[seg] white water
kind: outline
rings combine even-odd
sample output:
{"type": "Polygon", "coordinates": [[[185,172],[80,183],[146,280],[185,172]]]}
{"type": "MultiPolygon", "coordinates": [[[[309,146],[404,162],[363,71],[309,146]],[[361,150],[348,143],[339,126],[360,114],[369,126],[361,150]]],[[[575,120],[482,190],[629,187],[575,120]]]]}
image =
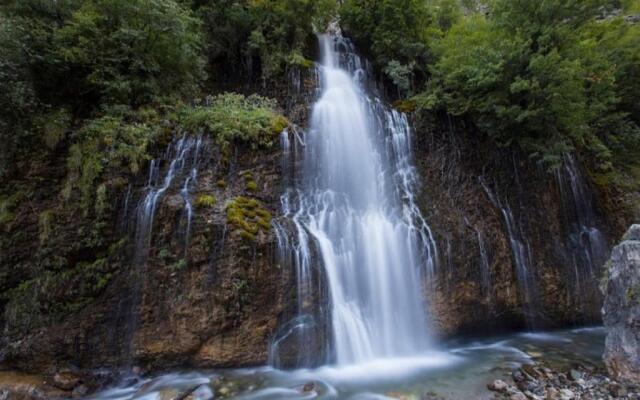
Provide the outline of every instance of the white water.
{"type": "Polygon", "coordinates": [[[151,377],[128,377],[116,387],[98,393],[90,398],[100,400],[159,400],[178,397],[180,393],[197,388],[188,398],[203,400],[226,398],[249,400],[304,400],[308,399],[339,400],[349,400],[443,398],[450,400],[466,400],[471,398],[481,400],[494,399],[494,394],[486,389],[487,383],[495,379],[510,380],[512,370],[529,363],[537,356],[555,366],[557,370],[567,370],[577,364],[600,366],[605,333],[603,328],[583,328],[569,331],[529,333],[450,343],[440,353],[427,353],[422,357],[407,357],[399,359],[374,360],[363,364],[338,367],[325,366],[317,369],[280,370],[269,367],[230,370],[177,372],[151,377]],[[222,396],[222,387],[231,388],[231,395],[222,396]],[[312,390],[305,391],[304,386],[313,383],[312,390]]]}
{"type": "MultiPolygon", "coordinates": [[[[311,248],[315,246],[327,281],[330,312],[332,354],[336,365],[364,364],[380,358],[409,356],[429,349],[429,332],[422,290],[422,284],[435,268],[436,259],[435,246],[430,230],[414,202],[415,174],[410,162],[410,134],[406,116],[384,105],[378,98],[368,95],[363,83],[367,78],[362,61],[353,52],[348,42],[341,38],[322,36],[321,41],[323,60],[320,69],[321,94],[313,108],[310,131],[302,139],[296,134],[292,141],[304,144],[302,188],[296,192],[293,200],[287,193],[283,198],[283,210],[290,218],[297,232],[291,240],[294,245],[294,262],[298,270],[298,299],[310,296],[311,274],[310,270],[311,248]]],[[[304,331],[306,322],[300,320],[291,329],[304,331]]],[[[282,138],[288,151],[291,141],[282,138]]],[[[301,304],[299,314],[306,312],[301,304]]]]}
{"type": "Polygon", "coordinates": [[[491,190],[485,183],[481,177],[480,184],[491,201],[500,211],[503,217],[512,252],[515,268],[516,276],[521,294],[521,300],[523,304],[523,311],[528,329],[536,329],[537,317],[540,312],[537,283],[533,268],[533,258],[531,252],[531,247],[524,234],[521,227],[517,224],[512,211],[509,205],[506,201],[503,203],[491,190]]]}

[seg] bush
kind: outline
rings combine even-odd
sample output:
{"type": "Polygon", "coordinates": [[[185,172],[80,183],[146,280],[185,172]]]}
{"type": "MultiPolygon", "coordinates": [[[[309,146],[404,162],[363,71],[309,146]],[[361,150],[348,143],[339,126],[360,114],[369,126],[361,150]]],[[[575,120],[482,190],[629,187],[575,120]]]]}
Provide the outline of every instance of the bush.
{"type": "Polygon", "coordinates": [[[181,129],[190,132],[196,132],[205,131],[210,134],[216,143],[224,148],[228,147],[232,142],[236,140],[250,144],[254,148],[271,146],[274,140],[287,123],[283,116],[276,113],[276,104],[274,100],[255,95],[246,97],[235,93],[225,93],[206,100],[206,105],[193,107],[184,107],[178,114],[178,124],[181,129]]]}
{"type": "Polygon", "coordinates": [[[280,78],[287,65],[306,67],[310,66],[305,54],[309,54],[315,42],[314,31],[322,32],[336,12],[337,4],[336,0],[264,0],[260,1],[206,0],[197,3],[203,3],[198,10],[204,21],[208,36],[208,53],[217,75],[244,75],[245,80],[256,72],[266,79],[280,78]]]}
{"type": "Polygon", "coordinates": [[[174,0],[88,0],[77,10],[63,27],[55,32],[56,55],[65,62],[64,67],[71,76],[77,78],[75,92],[85,95],[96,95],[111,103],[138,105],[146,103],[157,97],[170,93],[191,94],[203,75],[203,62],[200,56],[201,41],[200,22],[190,11],[174,0]]]}
{"type": "MultiPolygon", "coordinates": [[[[66,185],[63,192],[66,198],[70,198],[75,188],[80,190],[80,205],[84,212],[88,213],[95,200],[99,185],[110,178],[118,178],[128,171],[132,174],[136,174],[144,162],[151,158],[148,152],[152,143],[156,140],[162,131],[159,118],[155,111],[148,109],[142,109],[135,112],[125,108],[119,109],[113,108],[106,114],[90,121],[76,132],[73,137],[75,143],[70,148],[67,163],[68,172],[66,185]]],[[[101,196],[106,197],[105,190],[103,186],[101,196]]],[[[101,201],[106,204],[106,199],[101,201]]]]}
{"type": "MultiPolygon", "coordinates": [[[[439,60],[429,68],[434,77],[426,91],[416,97],[417,105],[431,109],[441,107],[454,114],[470,117],[479,129],[501,146],[516,145],[547,166],[552,168],[560,164],[565,153],[577,150],[591,157],[599,168],[610,169],[616,143],[623,142],[636,148],[638,141],[637,123],[633,121],[632,99],[625,105],[624,98],[637,99],[636,94],[625,91],[627,87],[637,88],[637,69],[629,66],[637,61],[637,40],[620,40],[624,35],[604,25],[621,23],[621,18],[595,21],[606,9],[608,2],[601,0],[580,1],[560,0],[542,2],[495,0],[488,17],[475,14],[454,25],[446,35],[433,46],[439,60]],[[627,83],[623,85],[616,84],[616,79],[627,83]]],[[[625,25],[630,30],[636,29],[625,25]]]]}

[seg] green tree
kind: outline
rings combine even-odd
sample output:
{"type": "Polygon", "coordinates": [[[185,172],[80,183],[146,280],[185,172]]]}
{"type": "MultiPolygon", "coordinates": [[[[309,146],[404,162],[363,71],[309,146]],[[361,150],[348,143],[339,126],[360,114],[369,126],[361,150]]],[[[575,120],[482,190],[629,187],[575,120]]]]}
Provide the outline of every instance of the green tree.
{"type": "Polygon", "coordinates": [[[60,58],[66,75],[75,79],[73,91],[83,97],[96,98],[103,102],[129,104],[136,106],[151,101],[157,97],[173,93],[185,95],[193,92],[203,75],[203,61],[200,55],[201,45],[200,23],[190,10],[173,0],[88,0],[75,12],[67,23],[55,32],[56,55],[60,58]]]}

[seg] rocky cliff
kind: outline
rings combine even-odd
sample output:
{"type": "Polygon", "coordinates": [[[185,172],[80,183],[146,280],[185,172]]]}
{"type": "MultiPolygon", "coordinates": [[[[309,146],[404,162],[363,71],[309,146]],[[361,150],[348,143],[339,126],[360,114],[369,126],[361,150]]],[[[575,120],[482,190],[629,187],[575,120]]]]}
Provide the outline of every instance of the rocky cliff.
{"type": "MultiPolygon", "coordinates": [[[[2,237],[2,284],[4,292],[0,362],[7,367],[49,373],[71,366],[83,368],[143,365],[148,368],[241,366],[268,362],[270,343],[296,314],[296,270],[277,256],[278,238],[271,219],[287,230],[287,222],[281,220],[280,195],[297,167],[295,156],[284,164],[277,136],[269,149],[258,150],[236,143],[228,153],[203,140],[196,180],[186,198],[182,190],[190,170],[176,174],[176,179],[158,199],[148,236],[141,238],[136,235],[150,187],[158,187],[171,164],[171,145],[182,136],[177,134],[166,150],[158,147],[156,161],[137,175],[128,177],[111,199],[111,216],[100,223],[65,209],[58,199],[64,175],[63,158],[43,160],[41,173],[34,171],[24,180],[26,196],[16,203],[11,224],[5,225],[2,237]]],[[[569,156],[557,174],[547,172],[516,152],[491,147],[465,122],[434,114],[431,119],[414,120],[414,160],[422,186],[420,205],[434,233],[438,251],[435,280],[424,284],[436,330],[443,336],[532,327],[552,327],[598,321],[601,298],[597,288],[602,261],[606,256],[608,238],[618,235],[617,215],[605,209],[578,160],[569,156]]],[[[289,87],[280,91],[281,105],[289,119],[304,127],[309,103],[316,84],[313,71],[302,75],[294,70],[289,87]]],[[[322,269],[315,265],[316,300],[322,298],[322,269]]],[[[283,345],[289,355],[296,353],[295,343],[283,345]]],[[[290,131],[289,142],[301,142],[290,131]]]]}
{"type": "Polygon", "coordinates": [[[603,319],[607,332],[604,360],[610,373],[617,378],[634,382],[640,381],[640,225],[632,225],[624,236],[619,244],[613,248],[602,287],[605,299],[602,311],[603,319]]]}

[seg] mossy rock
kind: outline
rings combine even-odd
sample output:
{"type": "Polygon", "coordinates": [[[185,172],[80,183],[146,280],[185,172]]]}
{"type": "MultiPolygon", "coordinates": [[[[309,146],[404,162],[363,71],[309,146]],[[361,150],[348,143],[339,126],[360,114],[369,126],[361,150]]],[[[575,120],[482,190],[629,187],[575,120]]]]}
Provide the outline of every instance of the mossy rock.
{"type": "Polygon", "coordinates": [[[402,100],[399,100],[393,103],[394,108],[403,113],[411,113],[415,111],[416,109],[416,101],[412,99],[406,99],[402,100]]]}
{"type": "Polygon", "coordinates": [[[252,180],[250,181],[248,181],[246,185],[246,189],[252,192],[254,192],[258,191],[258,187],[256,182],[252,180]]]}
{"type": "Polygon", "coordinates": [[[290,125],[290,123],[287,118],[281,115],[278,115],[272,119],[271,124],[271,130],[274,135],[278,135],[286,128],[290,125]]]}
{"type": "Polygon", "coordinates": [[[210,208],[214,207],[217,201],[215,196],[207,194],[201,194],[196,197],[194,204],[197,208],[210,208]]]}
{"type": "Polygon", "coordinates": [[[241,237],[249,241],[255,241],[260,231],[267,232],[271,229],[270,225],[272,216],[270,212],[264,208],[262,204],[256,199],[239,196],[228,203],[226,208],[227,216],[227,222],[236,228],[235,232],[241,237]]]}

